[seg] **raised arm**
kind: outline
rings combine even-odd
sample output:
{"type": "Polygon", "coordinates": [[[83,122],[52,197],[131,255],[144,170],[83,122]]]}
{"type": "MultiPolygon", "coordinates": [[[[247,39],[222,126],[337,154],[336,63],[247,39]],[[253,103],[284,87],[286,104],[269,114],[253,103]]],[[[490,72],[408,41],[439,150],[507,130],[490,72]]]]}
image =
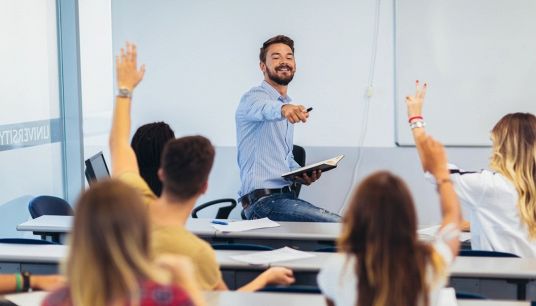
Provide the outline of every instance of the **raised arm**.
{"type": "MultiPolygon", "coordinates": [[[[448,168],[448,162],[446,152],[442,144],[427,135],[423,124],[422,109],[427,88],[427,84],[420,86],[418,80],[416,83],[416,95],[406,97],[409,121],[412,129],[412,132],[423,169],[431,173],[435,178],[440,199],[442,218],[441,229],[448,224],[453,224],[459,231],[462,221],[461,211],[459,201],[454,189],[448,168]]],[[[449,239],[449,245],[454,255],[458,254],[459,248],[459,239],[449,239]]]]}
{"type": "Polygon", "coordinates": [[[129,143],[131,124],[131,103],[133,90],[143,78],[146,66],[142,65],[138,70],[137,63],[137,53],[135,45],[126,43],[126,49],[122,48],[120,55],[116,57],[116,71],[119,93],[116,97],[116,99],[109,141],[112,163],[112,176],[117,176],[125,172],[139,172],[137,161],[135,154],[129,143]]]}

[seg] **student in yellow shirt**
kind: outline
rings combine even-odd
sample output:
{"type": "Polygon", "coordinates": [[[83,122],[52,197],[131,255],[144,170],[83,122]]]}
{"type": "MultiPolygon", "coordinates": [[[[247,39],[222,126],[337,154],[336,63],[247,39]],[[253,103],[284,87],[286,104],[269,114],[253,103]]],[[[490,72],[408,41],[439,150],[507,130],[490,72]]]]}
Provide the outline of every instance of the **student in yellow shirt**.
{"type": "MultiPolygon", "coordinates": [[[[208,178],[214,159],[214,149],[209,140],[201,136],[182,137],[168,142],[164,150],[158,175],[163,183],[162,195],[157,198],[140,175],[136,157],[129,143],[131,125],[130,110],[133,90],[143,78],[145,66],[138,68],[136,46],[127,43],[126,50],[122,49],[116,61],[117,77],[119,91],[116,101],[110,139],[110,147],[112,163],[112,175],[134,187],[141,192],[148,207],[152,222],[153,253],[156,255],[168,253],[190,256],[196,269],[196,275],[202,290],[226,290],[227,287],[222,278],[214,251],[209,244],[192,234],[185,228],[185,224],[198,198],[207,190],[208,178]]],[[[269,284],[289,284],[294,282],[292,271],[285,268],[270,268],[239,290],[246,291],[254,291],[262,288],[269,284]]]]}

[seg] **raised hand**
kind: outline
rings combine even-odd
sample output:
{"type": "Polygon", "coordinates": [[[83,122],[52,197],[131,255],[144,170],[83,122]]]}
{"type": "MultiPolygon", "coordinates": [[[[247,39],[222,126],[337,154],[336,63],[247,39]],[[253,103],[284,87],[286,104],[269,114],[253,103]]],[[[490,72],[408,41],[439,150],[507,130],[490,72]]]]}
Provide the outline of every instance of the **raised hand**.
{"type": "Polygon", "coordinates": [[[416,90],[415,95],[411,96],[406,96],[406,101],[407,107],[408,117],[419,116],[423,115],[422,114],[422,109],[428,85],[429,84],[425,83],[421,86],[418,80],[416,82],[416,90]]]}
{"type": "Polygon", "coordinates": [[[116,70],[118,86],[119,89],[126,89],[131,92],[139,83],[143,78],[145,71],[145,65],[142,65],[138,70],[137,63],[137,51],[135,45],[127,42],[125,48],[121,48],[120,55],[116,57],[116,70]]]}
{"type": "Polygon", "coordinates": [[[292,124],[300,122],[306,123],[308,116],[309,118],[309,113],[307,112],[305,107],[301,105],[286,104],[282,106],[281,111],[282,115],[292,124]]]}

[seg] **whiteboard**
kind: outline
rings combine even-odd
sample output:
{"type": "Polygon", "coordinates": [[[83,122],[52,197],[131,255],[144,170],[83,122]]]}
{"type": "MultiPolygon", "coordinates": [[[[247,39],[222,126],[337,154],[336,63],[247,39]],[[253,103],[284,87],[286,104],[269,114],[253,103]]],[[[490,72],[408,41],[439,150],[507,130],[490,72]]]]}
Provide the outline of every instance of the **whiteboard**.
{"type": "Polygon", "coordinates": [[[415,79],[426,81],[430,84],[424,108],[424,115],[428,131],[446,145],[473,146],[490,145],[489,133],[495,123],[505,114],[511,112],[536,112],[536,0],[395,0],[395,77],[396,138],[398,145],[412,145],[413,141],[408,125],[404,97],[414,92],[415,79]]]}
{"type": "MultiPolygon", "coordinates": [[[[286,34],[295,40],[297,69],[294,79],[289,86],[289,93],[294,103],[314,107],[308,123],[295,125],[295,142],[307,146],[344,146],[357,144],[364,113],[363,94],[368,81],[376,0],[368,1],[338,0],[336,5],[330,0],[275,0],[271,1],[253,0],[113,0],[112,7],[113,50],[116,54],[127,39],[138,44],[139,61],[146,64],[147,70],[143,81],[136,90],[132,112],[134,128],[148,122],[164,120],[173,127],[177,135],[200,134],[207,136],[218,146],[236,146],[235,111],[241,96],[252,87],[260,84],[263,78],[259,65],[259,49],[264,41],[277,34],[286,34]]],[[[393,53],[392,48],[377,56],[389,57],[389,63],[378,63],[379,69],[388,66],[388,73],[378,73],[390,82],[388,88],[392,92],[392,66],[393,53]]],[[[375,98],[385,97],[386,104],[392,107],[392,98],[379,90],[375,98]]],[[[394,130],[393,110],[389,109],[388,122],[390,131],[394,130]]],[[[392,31],[390,31],[384,44],[392,45],[392,31]]],[[[386,137],[382,131],[382,137],[392,143],[394,136],[386,137]]],[[[392,13],[384,15],[392,23],[392,13]]],[[[378,127],[384,128],[387,124],[382,120],[378,127]]],[[[392,8],[392,3],[386,3],[386,8],[392,8]]],[[[373,143],[379,137],[371,137],[373,143]]],[[[385,29],[393,29],[386,24],[385,29]]]]}

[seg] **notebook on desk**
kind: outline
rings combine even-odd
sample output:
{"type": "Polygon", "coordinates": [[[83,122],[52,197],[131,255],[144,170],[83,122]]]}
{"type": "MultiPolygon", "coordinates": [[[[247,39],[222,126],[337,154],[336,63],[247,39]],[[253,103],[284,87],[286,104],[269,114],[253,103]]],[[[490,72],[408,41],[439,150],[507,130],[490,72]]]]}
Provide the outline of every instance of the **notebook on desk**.
{"type": "Polygon", "coordinates": [[[305,173],[309,176],[312,175],[313,171],[317,171],[326,172],[333,169],[337,167],[338,163],[344,158],[344,155],[340,155],[333,158],[299,168],[290,172],[282,174],[282,177],[290,181],[301,183],[303,183],[302,175],[305,173]]]}

